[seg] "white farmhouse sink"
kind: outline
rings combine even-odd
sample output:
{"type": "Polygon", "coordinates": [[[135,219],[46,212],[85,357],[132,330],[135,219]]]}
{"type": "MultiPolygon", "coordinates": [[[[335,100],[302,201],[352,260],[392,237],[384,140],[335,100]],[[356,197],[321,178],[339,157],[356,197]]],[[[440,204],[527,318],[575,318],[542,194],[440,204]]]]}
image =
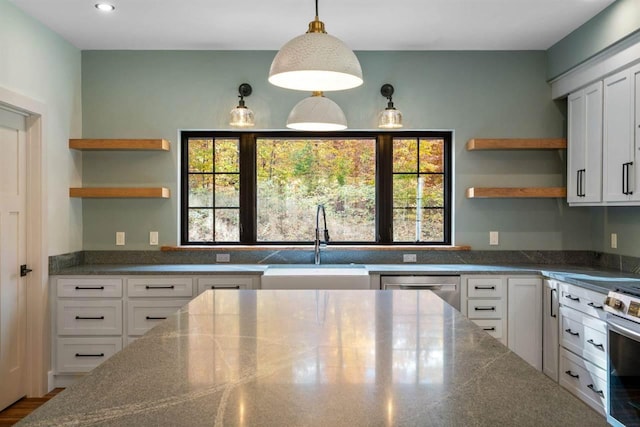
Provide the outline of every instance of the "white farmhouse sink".
{"type": "Polygon", "coordinates": [[[327,266],[303,265],[299,266],[269,266],[261,278],[261,289],[370,289],[370,281],[368,272],[364,266],[356,265],[344,266],[327,266]]]}

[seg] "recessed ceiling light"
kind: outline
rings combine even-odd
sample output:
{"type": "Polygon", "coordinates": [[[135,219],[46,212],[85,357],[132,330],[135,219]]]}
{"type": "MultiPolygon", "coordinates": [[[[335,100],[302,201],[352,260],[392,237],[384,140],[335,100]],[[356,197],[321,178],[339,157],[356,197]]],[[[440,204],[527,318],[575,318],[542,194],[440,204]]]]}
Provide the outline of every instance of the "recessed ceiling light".
{"type": "Polygon", "coordinates": [[[99,3],[94,6],[99,10],[103,12],[110,12],[114,10],[115,10],[115,6],[105,3],[99,3]]]}

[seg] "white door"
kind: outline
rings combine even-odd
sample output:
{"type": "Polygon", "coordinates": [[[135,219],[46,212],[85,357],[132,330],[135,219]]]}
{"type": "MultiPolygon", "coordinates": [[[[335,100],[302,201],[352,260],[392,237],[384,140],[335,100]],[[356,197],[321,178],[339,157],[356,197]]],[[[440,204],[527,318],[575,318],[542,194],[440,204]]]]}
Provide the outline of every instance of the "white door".
{"type": "Polygon", "coordinates": [[[603,180],[603,199],[610,202],[629,201],[629,185],[631,181],[628,173],[632,173],[633,137],[633,105],[631,73],[628,69],[604,80],[604,107],[603,180]]]}
{"type": "Polygon", "coordinates": [[[25,369],[26,337],[26,301],[25,278],[20,276],[20,266],[26,263],[26,197],[25,193],[26,183],[26,146],[24,117],[0,109],[0,293],[0,410],[26,395],[25,369]]]}

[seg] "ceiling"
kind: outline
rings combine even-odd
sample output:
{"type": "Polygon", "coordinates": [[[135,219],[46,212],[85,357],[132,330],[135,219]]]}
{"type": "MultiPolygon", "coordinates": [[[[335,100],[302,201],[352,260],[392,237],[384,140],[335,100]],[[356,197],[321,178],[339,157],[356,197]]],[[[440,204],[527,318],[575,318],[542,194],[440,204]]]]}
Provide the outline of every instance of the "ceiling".
{"type": "MultiPolygon", "coordinates": [[[[314,18],[314,2],[309,0],[104,0],[116,6],[116,10],[108,14],[99,11],[93,6],[99,0],[10,0],[16,5],[40,21],[80,49],[221,50],[278,50],[286,41],[306,31],[307,25],[314,18]]],[[[545,50],[608,6],[612,0],[333,0],[319,0],[320,19],[326,24],[327,32],[341,39],[354,50],[545,50]]]]}

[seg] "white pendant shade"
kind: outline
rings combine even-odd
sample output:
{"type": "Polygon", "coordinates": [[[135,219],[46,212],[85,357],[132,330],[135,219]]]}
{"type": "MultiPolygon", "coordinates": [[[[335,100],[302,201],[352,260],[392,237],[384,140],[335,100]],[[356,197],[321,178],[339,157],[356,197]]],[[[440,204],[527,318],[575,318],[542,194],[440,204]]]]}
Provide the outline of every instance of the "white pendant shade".
{"type": "Polygon", "coordinates": [[[315,92],[314,95],[304,99],[294,106],[288,117],[286,127],[293,129],[307,131],[330,131],[343,130],[347,128],[347,123],[345,115],[339,106],[333,101],[315,92]]]}
{"type": "Polygon", "coordinates": [[[294,38],[283,46],[274,59],[270,69],[268,81],[274,85],[289,89],[307,91],[333,91],[349,89],[359,86],[363,83],[361,66],[355,54],[339,39],[325,33],[310,32],[294,38]]]}

